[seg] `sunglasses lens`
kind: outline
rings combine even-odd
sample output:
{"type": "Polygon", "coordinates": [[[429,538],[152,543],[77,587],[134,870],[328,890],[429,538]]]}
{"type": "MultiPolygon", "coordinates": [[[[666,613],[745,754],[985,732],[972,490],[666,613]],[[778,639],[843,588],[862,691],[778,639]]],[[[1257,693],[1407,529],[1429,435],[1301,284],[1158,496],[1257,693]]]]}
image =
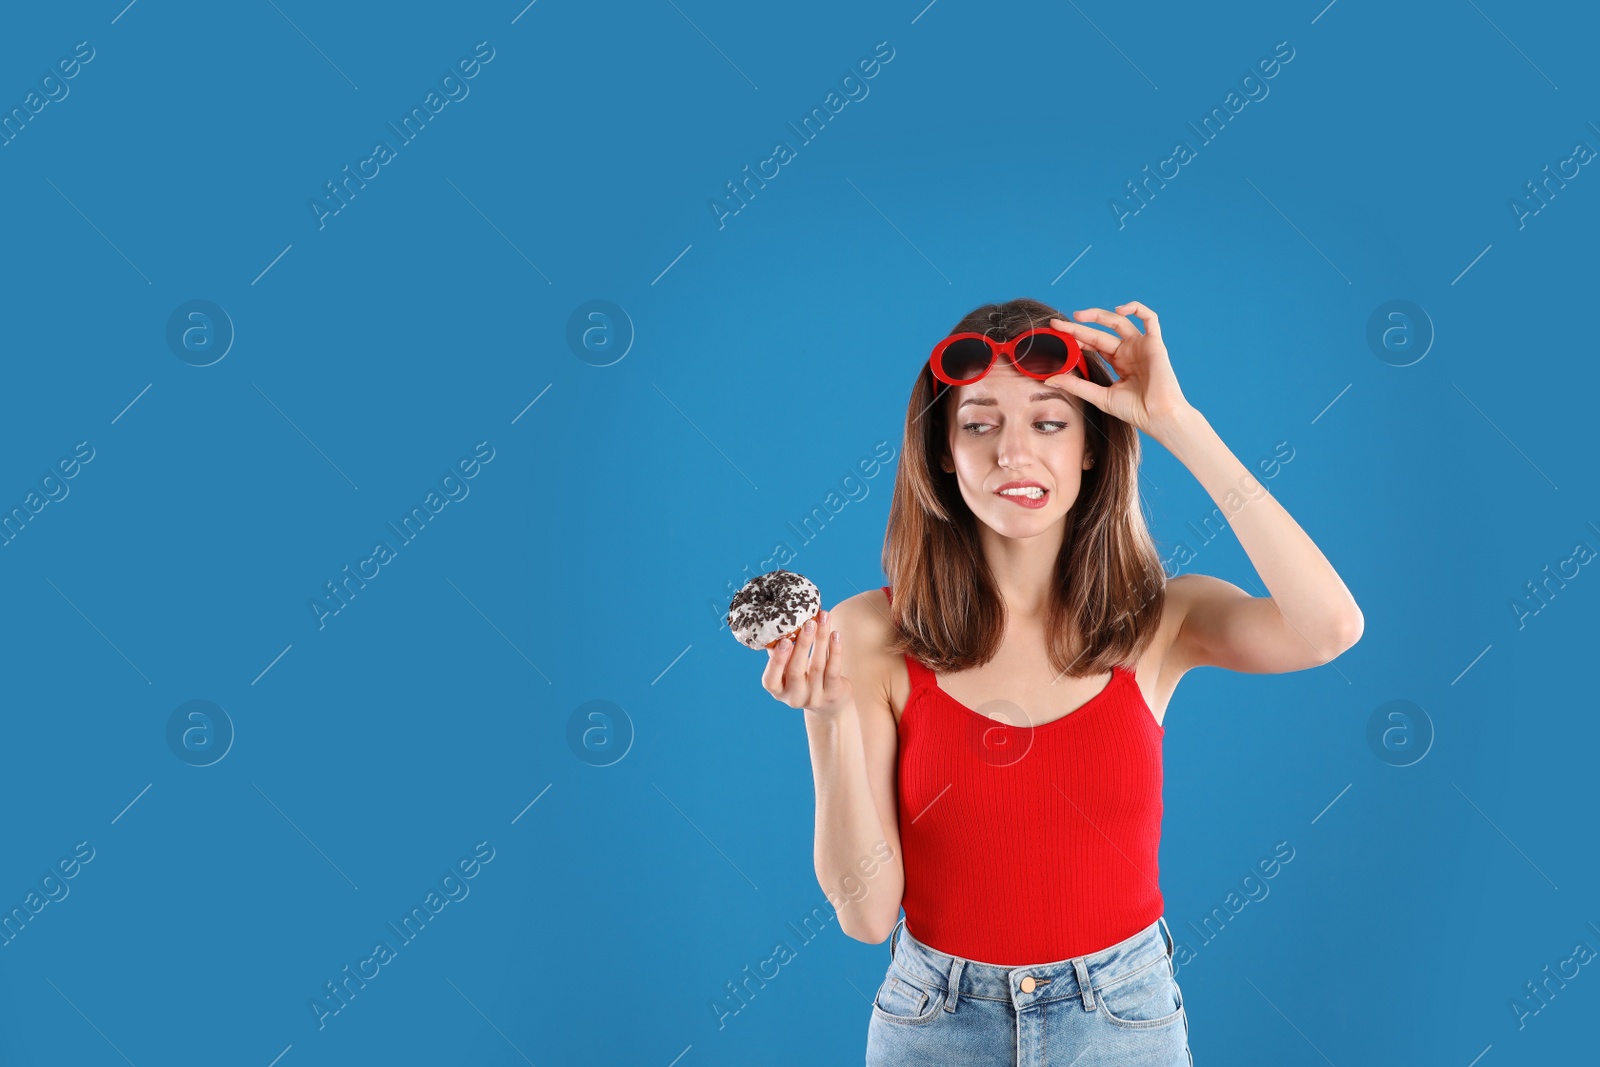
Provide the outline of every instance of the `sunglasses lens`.
{"type": "Polygon", "coordinates": [[[941,359],[943,372],[950,378],[960,381],[966,381],[977,377],[989,366],[994,354],[988,344],[977,338],[965,338],[951,342],[944,350],[941,359]]]}
{"type": "Polygon", "coordinates": [[[1026,371],[1043,376],[1054,375],[1064,369],[1070,357],[1070,352],[1063,338],[1050,334],[1039,333],[1028,336],[1020,340],[1016,348],[1017,363],[1026,371]]]}

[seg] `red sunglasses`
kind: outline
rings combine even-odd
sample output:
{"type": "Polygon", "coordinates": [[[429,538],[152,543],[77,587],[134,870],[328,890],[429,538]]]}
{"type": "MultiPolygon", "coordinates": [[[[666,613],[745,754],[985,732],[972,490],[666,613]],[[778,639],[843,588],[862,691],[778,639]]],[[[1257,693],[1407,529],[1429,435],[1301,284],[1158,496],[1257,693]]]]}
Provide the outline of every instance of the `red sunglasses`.
{"type": "Polygon", "coordinates": [[[1075,369],[1085,378],[1089,377],[1088,367],[1078,342],[1069,334],[1048,326],[1027,331],[1005,342],[996,342],[982,333],[957,333],[944,338],[931,350],[930,367],[937,380],[953,386],[971,384],[986,376],[1003,354],[1021,373],[1042,380],[1075,369]]]}

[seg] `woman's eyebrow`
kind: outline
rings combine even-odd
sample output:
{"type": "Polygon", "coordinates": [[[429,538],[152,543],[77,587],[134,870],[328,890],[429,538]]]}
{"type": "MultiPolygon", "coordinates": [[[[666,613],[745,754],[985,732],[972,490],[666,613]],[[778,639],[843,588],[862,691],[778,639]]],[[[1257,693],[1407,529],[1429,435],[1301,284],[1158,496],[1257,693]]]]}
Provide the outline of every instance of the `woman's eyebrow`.
{"type": "MultiPolygon", "coordinates": [[[[1060,389],[1052,387],[1047,389],[1036,392],[1028,397],[1029,402],[1042,400],[1059,399],[1071,403],[1071,396],[1060,389]]],[[[958,410],[968,405],[991,406],[998,406],[998,401],[992,397],[969,397],[961,402],[958,406],[958,410]]]]}

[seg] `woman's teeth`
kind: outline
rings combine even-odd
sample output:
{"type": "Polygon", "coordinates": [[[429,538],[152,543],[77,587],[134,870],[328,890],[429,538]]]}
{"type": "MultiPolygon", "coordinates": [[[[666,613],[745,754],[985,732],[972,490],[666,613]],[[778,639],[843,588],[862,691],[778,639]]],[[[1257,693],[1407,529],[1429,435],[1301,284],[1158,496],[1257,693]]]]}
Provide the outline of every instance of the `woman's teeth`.
{"type": "Polygon", "coordinates": [[[1024,496],[1030,499],[1037,499],[1043,496],[1045,491],[1038,487],[1028,487],[1024,488],[1001,490],[1001,495],[1016,496],[1024,496]]]}

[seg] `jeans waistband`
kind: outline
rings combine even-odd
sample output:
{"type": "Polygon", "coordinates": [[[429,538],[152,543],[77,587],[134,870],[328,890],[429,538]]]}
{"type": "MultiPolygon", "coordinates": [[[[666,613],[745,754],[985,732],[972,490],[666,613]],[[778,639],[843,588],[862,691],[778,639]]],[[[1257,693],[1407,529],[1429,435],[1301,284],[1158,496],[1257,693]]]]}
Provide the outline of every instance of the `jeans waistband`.
{"type": "MultiPolygon", "coordinates": [[[[1095,988],[1106,988],[1172,956],[1175,945],[1163,916],[1125,940],[1093,953],[1058,961],[1011,967],[982,963],[943,953],[917,940],[909,931],[902,916],[891,935],[891,966],[929,987],[947,989],[961,996],[986,998],[1011,1002],[1019,1007],[1071,997],[1082,997],[1084,1009],[1092,1011],[1095,988]]],[[[947,997],[946,1009],[954,1010],[956,997],[947,997]]]]}

